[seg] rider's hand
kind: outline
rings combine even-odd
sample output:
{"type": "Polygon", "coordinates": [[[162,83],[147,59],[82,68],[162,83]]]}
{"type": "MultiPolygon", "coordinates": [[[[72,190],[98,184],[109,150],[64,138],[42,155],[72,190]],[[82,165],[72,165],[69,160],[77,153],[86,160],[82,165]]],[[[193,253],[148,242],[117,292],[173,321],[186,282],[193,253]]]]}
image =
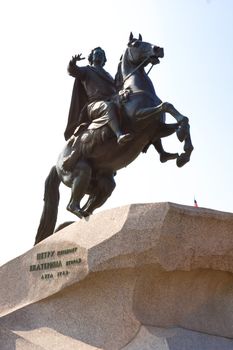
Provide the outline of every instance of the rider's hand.
{"type": "Polygon", "coordinates": [[[85,59],[85,57],[81,57],[82,55],[82,53],[77,55],[72,56],[72,61],[76,63],[77,61],[81,61],[81,60],[85,59]]]}

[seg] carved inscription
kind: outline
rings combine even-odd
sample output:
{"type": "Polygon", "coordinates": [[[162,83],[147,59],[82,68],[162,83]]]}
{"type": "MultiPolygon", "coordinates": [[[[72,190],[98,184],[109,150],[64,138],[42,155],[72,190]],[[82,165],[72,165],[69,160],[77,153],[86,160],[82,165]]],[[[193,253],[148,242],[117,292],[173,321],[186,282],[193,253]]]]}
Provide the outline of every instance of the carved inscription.
{"type": "Polygon", "coordinates": [[[81,258],[73,258],[65,261],[60,259],[67,257],[67,255],[77,253],[77,247],[72,247],[56,251],[54,250],[37,253],[36,258],[37,262],[29,266],[29,272],[40,271],[44,271],[40,278],[43,280],[51,280],[55,278],[59,278],[70,275],[70,271],[66,269],[70,267],[79,265],[82,262],[81,258]],[[54,269],[60,269],[55,274],[54,269]],[[54,270],[48,273],[46,270],[54,270]],[[52,261],[44,261],[48,259],[52,261]]]}
{"type": "Polygon", "coordinates": [[[43,270],[52,269],[62,267],[62,262],[60,261],[53,261],[51,262],[38,264],[36,265],[31,265],[30,267],[30,271],[34,271],[43,270]]]}

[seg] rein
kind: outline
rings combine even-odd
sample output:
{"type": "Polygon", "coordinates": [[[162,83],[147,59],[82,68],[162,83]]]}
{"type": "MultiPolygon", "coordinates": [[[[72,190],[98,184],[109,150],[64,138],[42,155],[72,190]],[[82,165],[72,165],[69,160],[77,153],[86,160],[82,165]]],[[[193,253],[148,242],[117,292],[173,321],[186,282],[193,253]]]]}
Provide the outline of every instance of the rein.
{"type": "Polygon", "coordinates": [[[124,84],[126,80],[130,78],[145,62],[147,62],[145,61],[149,59],[147,58],[143,60],[132,72],[127,75],[123,81],[122,85],[123,84],[124,84]]]}
{"type": "Polygon", "coordinates": [[[146,74],[149,75],[149,74],[152,69],[154,65],[152,63],[151,66],[146,74]]]}
{"type": "MultiPolygon", "coordinates": [[[[126,76],[122,83],[122,85],[124,84],[126,80],[130,78],[142,65],[149,59],[147,58],[145,58],[133,71],[126,76]]],[[[150,68],[146,74],[148,75],[151,70],[153,66],[153,63],[150,68]]]]}

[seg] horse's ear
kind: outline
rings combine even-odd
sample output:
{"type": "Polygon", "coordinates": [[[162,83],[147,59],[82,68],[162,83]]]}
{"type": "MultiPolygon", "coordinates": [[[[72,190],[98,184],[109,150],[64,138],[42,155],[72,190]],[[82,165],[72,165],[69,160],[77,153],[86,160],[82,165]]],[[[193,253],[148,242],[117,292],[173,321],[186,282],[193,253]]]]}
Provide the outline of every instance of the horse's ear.
{"type": "Polygon", "coordinates": [[[133,34],[134,33],[130,32],[129,41],[130,43],[133,39],[133,34]]]}
{"type": "Polygon", "coordinates": [[[140,33],[139,36],[138,40],[142,41],[142,35],[140,33]]]}

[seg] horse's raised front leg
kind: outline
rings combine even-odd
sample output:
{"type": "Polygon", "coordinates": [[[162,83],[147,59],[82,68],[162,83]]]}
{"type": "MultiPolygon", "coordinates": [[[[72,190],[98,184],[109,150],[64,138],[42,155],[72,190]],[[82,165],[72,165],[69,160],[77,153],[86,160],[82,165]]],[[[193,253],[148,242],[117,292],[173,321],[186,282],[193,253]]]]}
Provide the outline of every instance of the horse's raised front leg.
{"type": "Polygon", "coordinates": [[[191,138],[190,134],[186,137],[184,145],[184,152],[177,158],[176,163],[178,167],[182,167],[184,165],[188,162],[189,162],[191,154],[194,148],[192,144],[191,138]]]}
{"type": "Polygon", "coordinates": [[[87,192],[87,191],[91,178],[92,171],[90,166],[87,162],[83,161],[79,161],[75,167],[72,174],[73,180],[71,190],[71,197],[67,207],[67,210],[71,212],[81,218],[83,217],[82,213],[80,209],[80,202],[84,196],[87,192]]]}
{"type": "Polygon", "coordinates": [[[189,119],[185,116],[180,113],[173,105],[167,102],[164,102],[156,107],[151,107],[138,110],[135,117],[139,120],[144,120],[151,117],[158,117],[158,120],[160,120],[160,112],[166,112],[172,115],[176,119],[178,123],[178,127],[176,132],[178,138],[180,142],[184,142],[184,151],[177,159],[177,167],[181,167],[187,163],[190,159],[191,154],[194,148],[191,141],[190,132],[189,119]]]}
{"type": "Polygon", "coordinates": [[[177,131],[177,136],[180,142],[183,142],[188,135],[189,133],[189,119],[185,116],[180,113],[173,105],[167,102],[164,102],[159,105],[155,107],[151,107],[143,108],[139,109],[136,113],[136,118],[139,122],[140,121],[153,117],[154,118],[158,118],[159,121],[160,119],[160,113],[162,112],[166,112],[172,115],[177,121],[179,125],[179,127],[177,131]]]}
{"type": "Polygon", "coordinates": [[[177,131],[177,136],[180,142],[183,142],[185,139],[190,133],[189,119],[185,116],[180,113],[171,103],[165,102],[163,104],[162,102],[163,111],[168,113],[170,114],[176,119],[180,126],[177,131]]]}
{"type": "Polygon", "coordinates": [[[158,115],[156,116],[158,119],[159,121],[161,117],[160,113],[165,110],[162,102],[161,104],[157,106],[138,109],[136,113],[136,119],[139,120],[143,120],[151,117],[155,117],[156,113],[158,115]]]}
{"type": "Polygon", "coordinates": [[[177,153],[169,153],[165,151],[162,144],[161,137],[165,137],[170,135],[174,133],[177,129],[178,128],[178,124],[169,124],[161,123],[160,129],[156,136],[157,137],[145,146],[142,152],[145,153],[146,153],[150,145],[153,145],[156,150],[160,156],[160,161],[163,163],[167,162],[169,160],[175,159],[180,155],[177,153]]]}
{"type": "Polygon", "coordinates": [[[179,157],[178,153],[169,153],[165,151],[162,145],[161,139],[158,139],[152,143],[154,147],[158,153],[160,157],[160,162],[163,163],[167,162],[168,160],[177,159],[178,155],[179,157]]]}
{"type": "Polygon", "coordinates": [[[176,110],[172,104],[165,102],[163,105],[165,109],[164,111],[169,113],[179,122],[180,126],[177,131],[177,136],[180,142],[184,141],[184,151],[177,159],[177,165],[178,167],[182,167],[184,165],[188,162],[189,162],[191,154],[194,148],[192,144],[190,133],[190,130],[189,119],[176,110]]]}

